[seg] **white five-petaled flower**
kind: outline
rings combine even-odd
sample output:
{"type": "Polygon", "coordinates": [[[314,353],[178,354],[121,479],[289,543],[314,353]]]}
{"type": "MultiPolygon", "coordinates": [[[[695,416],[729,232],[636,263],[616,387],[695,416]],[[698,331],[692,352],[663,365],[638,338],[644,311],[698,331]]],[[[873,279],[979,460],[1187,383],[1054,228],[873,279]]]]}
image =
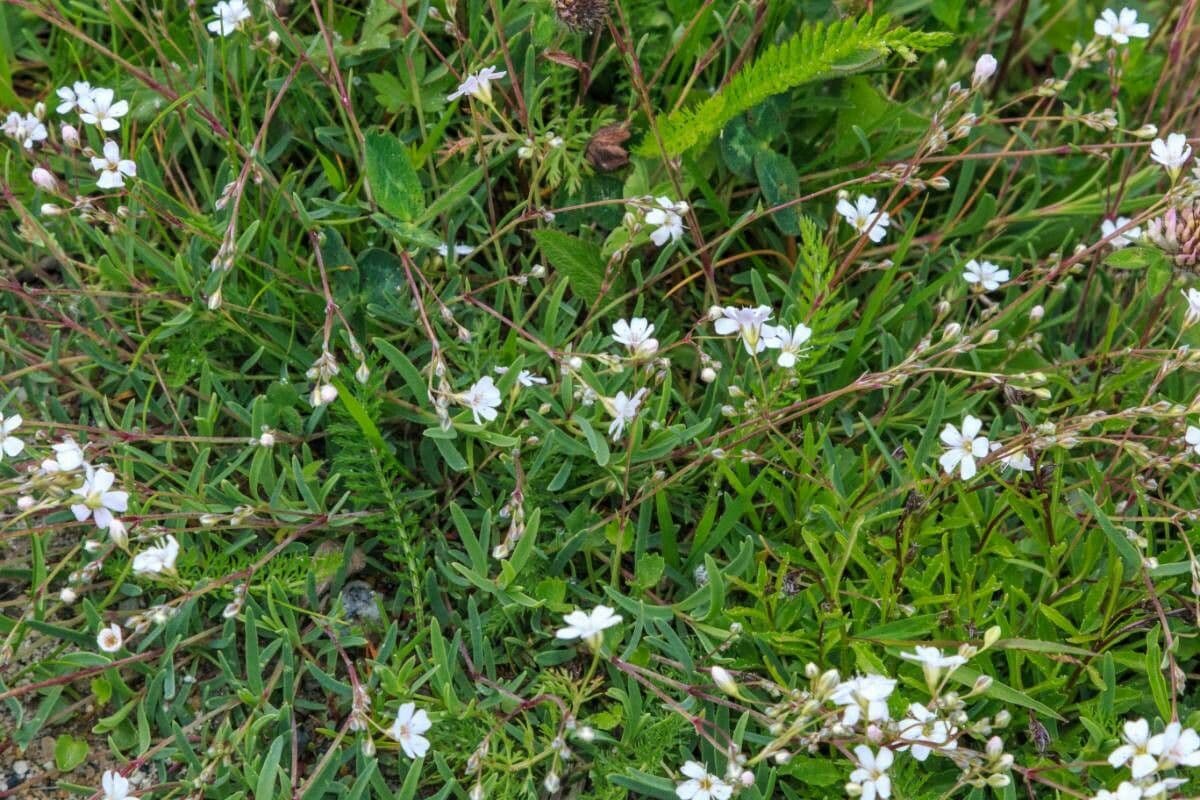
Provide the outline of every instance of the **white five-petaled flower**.
{"type": "Polygon", "coordinates": [[[769,306],[747,307],[738,307],[728,306],[721,309],[722,316],[713,321],[715,332],[719,335],[739,334],[742,340],[747,353],[754,355],[773,345],[775,327],[765,324],[771,317],[773,312],[769,306]]]}
{"type": "Polygon", "coordinates": [[[23,440],[11,435],[23,422],[21,415],[13,415],[6,417],[0,412],[0,451],[11,458],[15,457],[23,451],[25,444],[23,440]]]}
{"type": "Polygon", "coordinates": [[[836,209],[856,231],[867,236],[872,242],[877,243],[883,239],[890,224],[890,215],[884,211],[876,211],[878,203],[876,199],[865,195],[859,195],[853,204],[847,199],[843,199],[838,202],[836,209]]]}
{"type": "Polygon", "coordinates": [[[967,659],[959,655],[945,655],[939,648],[917,645],[914,653],[900,652],[900,658],[921,664],[927,683],[932,690],[936,687],[944,670],[950,673],[967,663],[967,659]]]}
{"type": "Polygon", "coordinates": [[[1165,728],[1163,732],[1151,737],[1147,746],[1148,752],[1159,759],[1159,766],[1164,769],[1171,769],[1177,766],[1196,767],[1200,766],[1200,737],[1194,729],[1184,727],[1178,722],[1171,722],[1165,728]]]}
{"type": "Polygon", "coordinates": [[[786,326],[764,326],[764,339],[770,347],[780,350],[776,360],[779,367],[790,368],[794,366],[799,355],[807,348],[806,346],[812,335],[812,329],[802,323],[798,323],[794,328],[790,329],[786,326]]]}
{"type": "Polygon", "coordinates": [[[123,633],[121,628],[117,623],[113,623],[100,629],[97,635],[97,645],[101,651],[108,653],[114,653],[120,650],[123,644],[123,633]]]}
{"type": "Polygon", "coordinates": [[[619,391],[614,398],[604,398],[604,404],[613,418],[608,428],[608,432],[615,442],[623,435],[625,427],[635,419],[640,410],[641,405],[649,390],[643,387],[630,396],[623,391],[619,391]]]}
{"type": "Polygon", "coordinates": [[[124,491],[111,491],[116,476],[108,469],[100,468],[96,470],[90,470],[85,474],[84,483],[72,491],[81,500],[69,507],[79,523],[92,518],[99,529],[107,529],[114,518],[113,512],[126,512],[128,501],[128,493],[124,491]]]}
{"type": "Polygon", "coordinates": [[[217,18],[206,25],[208,32],[222,36],[229,36],[242,27],[251,17],[251,13],[244,0],[222,0],[213,7],[213,12],[217,18]]]}
{"type": "Polygon", "coordinates": [[[104,793],[101,800],[139,800],[136,796],[130,794],[130,784],[128,779],[113,770],[106,770],[102,777],[102,789],[104,793]]]}
{"type": "MultiPolygon", "coordinates": [[[[1023,450],[1000,455],[1000,463],[1006,468],[1018,471],[1029,472],[1033,471],[1034,467],[1033,461],[1030,455],[1023,450]]],[[[989,450],[992,452],[1003,449],[1004,445],[998,442],[989,442],[989,450]]]]}
{"type": "Polygon", "coordinates": [[[129,103],[124,100],[114,102],[114,90],[107,88],[99,88],[92,91],[90,95],[79,100],[80,118],[84,123],[96,125],[106,132],[116,131],[120,125],[119,118],[127,114],[129,110],[129,103]]]}
{"type": "Polygon", "coordinates": [[[484,421],[491,421],[496,419],[498,415],[497,409],[501,404],[501,395],[493,380],[490,376],[484,376],[477,381],[464,393],[456,395],[456,400],[471,411],[476,424],[482,425],[484,421]]]}
{"type": "MultiPolygon", "coordinates": [[[[468,245],[462,244],[454,244],[453,251],[456,257],[460,256],[464,257],[470,255],[474,252],[474,248],[468,245]]],[[[442,258],[448,258],[450,251],[450,246],[446,243],[441,243],[435,249],[442,258]]]]}
{"type": "Polygon", "coordinates": [[[400,743],[402,749],[407,756],[412,759],[423,758],[429,750],[429,741],[423,734],[430,730],[431,723],[425,710],[416,708],[414,703],[409,702],[402,704],[393,723],[387,732],[391,737],[400,743]]]}
{"type": "Polygon", "coordinates": [[[653,199],[655,206],[646,211],[644,218],[647,225],[652,226],[656,229],[651,232],[651,240],[657,247],[662,247],[669,241],[677,241],[683,236],[683,229],[682,214],[687,213],[689,206],[687,202],[681,201],[677,203],[667,197],[661,196],[653,199]]]}
{"type": "Polygon", "coordinates": [[[1181,133],[1169,133],[1165,139],[1157,138],[1151,142],[1151,159],[1164,167],[1173,179],[1177,178],[1181,170],[1190,160],[1192,156],[1192,148],[1187,142],[1187,137],[1181,133]]]}
{"type": "Polygon", "coordinates": [[[169,534],[161,544],[139,552],[134,558],[132,565],[134,573],[145,574],[174,573],[176,562],[180,549],[179,543],[174,536],[169,534]]]}
{"type": "Polygon", "coordinates": [[[1132,221],[1128,218],[1119,216],[1114,220],[1105,218],[1101,223],[1101,230],[1102,238],[1109,240],[1108,244],[1114,249],[1121,249],[1131,244],[1142,237],[1141,228],[1137,226],[1127,229],[1118,235],[1113,236],[1117,231],[1123,228],[1132,221]]]}
{"type": "Polygon", "coordinates": [[[709,773],[703,764],[693,761],[687,761],[679,771],[688,779],[679,783],[676,788],[676,796],[682,800],[727,800],[731,797],[733,790],[732,785],[709,773]]]}
{"type": "Polygon", "coordinates": [[[5,134],[20,142],[25,149],[31,150],[34,144],[47,139],[48,133],[43,123],[35,116],[31,114],[22,115],[14,111],[9,113],[2,128],[5,134]]]}
{"type": "Polygon", "coordinates": [[[1144,719],[1128,720],[1123,725],[1123,738],[1125,743],[1115,749],[1108,757],[1108,761],[1112,767],[1119,768],[1128,763],[1134,780],[1139,780],[1154,772],[1158,765],[1158,759],[1149,752],[1150,734],[1148,722],[1144,719]]]}
{"type": "Polygon", "coordinates": [[[967,481],[976,474],[976,459],[985,457],[990,451],[988,438],[978,435],[982,427],[982,421],[972,415],[967,415],[963,420],[961,432],[955,425],[948,422],[939,437],[948,450],[940,456],[939,462],[946,473],[951,474],[958,468],[962,479],[967,481]]]}
{"type": "Polygon", "coordinates": [[[86,101],[90,101],[95,90],[87,81],[76,82],[70,87],[63,87],[56,90],[56,94],[62,102],[56,108],[57,113],[61,115],[66,114],[79,107],[86,101]]]}
{"type": "Polygon", "coordinates": [[[861,788],[861,800],[873,800],[877,797],[887,800],[891,793],[891,781],[887,773],[894,760],[894,753],[886,748],[882,748],[875,754],[866,745],[858,745],[853,750],[860,766],[850,774],[850,780],[861,788]]]}
{"type": "Polygon", "coordinates": [[[84,456],[81,446],[72,438],[68,436],[62,442],[51,445],[56,457],[43,461],[41,466],[43,471],[47,473],[70,472],[80,468],[84,463],[84,456]]]}
{"type": "Polygon", "coordinates": [[[645,318],[635,317],[629,320],[622,319],[613,324],[613,340],[626,346],[632,355],[640,357],[650,357],[658,350],[658,339],[651,337],[656,327],[645,318]]]}
{"type": "Polygon", "coordinates": [[[1200,321],[1200,290],[1193,288],[1189,288],[1185,291],[1181,291],[1187,303],[1188,307],[1185,312],[1184,326],[1189,326],[1200,321]]]}
{"type": "Polygon", "coordinates": [[[1147,38],[1150,34],[1149,24],[1145,23],[1137,23],[1137,11],[1129,8],[1122,8],[1118,14],[1111,9],[1106,9],[1101,13],[1101,17],[1095,20],[1093,28],[1096,35],[1109,38],[1117,44],[1127,44],[1131,38],[1147,38]]]}
{"type": "Polygon", "coordinates": [[[100,172],[100,176],[97,181],[97,186],[103,189],[120,188],[125,185],[124,176],[136,177],[136,165],[133,161],[121,158],[118,144],[112,140],[107,140],[103,147],[103,157],[91,157],[92,168],[100,172]]]}
{"type": "Polygon", "coordinates": [[[603,631],[618,624],[622,621],[622,617],[614,612],[612,608],[603,605],[599,605],[589,612],[578,609],[563,616],[566,626],[556,631],[556,638],[565,640],[582,639],[591,644],[598,643],[603,631]]]}
{"type": "Polygon", "coordinates": [[[491,82],[496,81],[506,76],[506,71],[500,71],[492,67],[486,67],[477,73],[468,75],[453,93],[447,96],[447,101],[454,101],[464,96],[471,96],[478,100],[490,104],[492,99],[491,82]]]}
{"type": "Polygon", "coordinates": [[[1143,789],[1139,786],[1127,781],[1122,781],[1115,792],[1105,789],[1101,789],[1093,800],[1140,800],[1143,796],[1143,789]]]}
{"type": "Polygon", "coordinates": [[[963,279],[978,291],[988,292],[994,291],[1010,278],[1010,272],[988,261],[978,262],[972,259],[964,266],[963,279]]]}
{"type": "MultiPolygon", "coordinates": [[[[544,385],[548,384],[548,379],[544,377],[537,375],[528,370],[523,369],[518,373],[517,382],[522,387],[529,388],[535,385],[544,385]]],[[[509,368],[501,366],[495,366],[494,371],[498,374],[503,375],[507,373],[509,368]]]]}
{"type": "Polygon", "coordinates": [[[914,703],[910,705],[908,716],[898,722],[897,729],[899,738],[912,744],[897,749],[904,751],[910,749],[914,758],[919,761],[925,761],[932,750],[932,745],[944,750],[956,749],[957,743],[953,738],[954,730],[951,725],[921,704],[914,703]]]}
{"type": "Polygon", "coordinates": [[[832,702],[845,708],[842,722],[848,726],[854,726],[862,719],[872,722],[890,719],[887,701],[896,686],[896,680],[877,675],[870,674],[857,676],[841,683],[836,686],[830,696],[832,702]]]}
{"type": "Polygon", "coordinates": [[[1200,427],[1189,425],[1186,430],[1184,439],[1189,448],[1191,448],[1195,454],[1200,455],[1200,427]]]}

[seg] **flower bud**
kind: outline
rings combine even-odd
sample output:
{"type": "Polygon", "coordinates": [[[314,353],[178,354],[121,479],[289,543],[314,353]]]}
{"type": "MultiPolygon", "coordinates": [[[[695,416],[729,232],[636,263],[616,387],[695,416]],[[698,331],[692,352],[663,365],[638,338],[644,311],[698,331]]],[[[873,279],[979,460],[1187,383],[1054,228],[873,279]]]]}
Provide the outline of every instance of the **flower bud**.
{"type": "Polygon", "coordinates": [[[25,495],[19,498],[17,502],[18,511],[27,511],[33,507],[35,503],[33,496],[25,495]]]}
{"type": "Polygon", "coordinates": [[[551,771],[546,776],[544,780],[543,785],[546,791],[551,794],[557,792],[561,785],[560,778],[555,772],[551,771]]]}
{"type": "Polygon", "coordinates": [[[329,404],[335,401],[338,396],[338,390],[331,384],[324,384],[319,387],[319,392],[321,404],[329,404]]]}
{"type": "Polygon", "coordinates": [[[984,633],[984,642],[983,647],[986,649],[994,645],[1001,637],[1001,628],[998,626],[992,626],[984,633]]]}
{"type": "Polygon", "coordinates": [[[1158,126],[1151,124],[1146,124],[1131,133],[1135,138],[1145,139],[1152,139],[1158,136],[1158,126]]]}
{"type": "Polygon", "coordinates": [[[1044,318],[1045,310],[1043,306],[1039,304],[1034,306],[1029,313],[1029,317],[1030,321],[1035,323],[1039,322],[1044,318]]]}
{"type": "Polygon", "coordinates": [[[208,297],[206,302],[207,308],[211,311],[215,311],[219,309],[223,302],[222,291],[219,288],[208,297]]]}
{"type": "Polygon", "coordinates": [[[113,518],[110,523],[107,529],[109,539],[119,548],[124,549],[128,549],[128,534],[126,526],[122,520],[113,518]]]}
{"type": "Polygon", "coordinates": [[[722,667],[718,665],[714,665],[711,669],[711,676],[715,685],[725,693],[733,697],[739,697],[739,689],[736,682],[730,673],[722,667]]]}
{"type": "Polygon", "coordinates": [[[976,62],[973,74],[972,82],[973,87],[977,87],[991,78],[996,72],[998,65],[997,60],[990,54],[983,54],[976,62]]]}
{"type": "Polygon", "coordinates": [[[715,321],[722,318],[724,314],[722,307],[715,305],[709,307],[707,314],[707,318],[711,321],[715,321]]]}
{"type": "Polygon", "coordinates": [[[715,381],[717,377],[717,373],[712,367],[706,367],[702,369],[700,376],[703,383],[711,383],[715,381]]]}
{"type": "Polygon", "coordinates": [[[370,371],[364,360],[359,366],[355,373],[356,380],[361,384],[366,384],[370,377],[370,371]]]}
{"type": "Polygon", "coordinates": [[[57,181],[52,173],[43,167],[38,166],[33,169],[31,175],[32,182],[38,187],[46,191],[52,192],[57,189],[57,181]]]}
{"type": "Polygon", "coordinates": [[[66,212],[61,207],[55,204],[49,203],[41,205],[40,212],[43,216],[59,216],[66,212]]]}
{"type": "Polygon", "coordinates": [[[993,684],[993,677],[986,675],[981,675],[975,680],[972,691],[974,693],[985,693],[993,684]]]}
{"type": "Polygon", "coordinates": [[[60,592],[60,600],[65,604],[69,605],[74,603],[77,599],[77,594],[71,587],[64,587],[60,592]]]}

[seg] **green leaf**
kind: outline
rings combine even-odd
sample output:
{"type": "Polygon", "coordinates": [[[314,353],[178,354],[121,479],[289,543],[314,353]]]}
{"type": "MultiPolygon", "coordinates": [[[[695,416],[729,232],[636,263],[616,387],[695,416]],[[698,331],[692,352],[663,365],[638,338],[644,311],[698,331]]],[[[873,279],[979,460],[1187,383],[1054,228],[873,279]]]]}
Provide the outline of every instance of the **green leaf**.
{"type": "Polygon", "coordinates": [[[425,209],[423,190],[420,181],[411,163],[407,149],[399,139],[389,134],[371,132],[366,135],[365,148],[366,176],[376,203],[381,210],[402,221],[411,222],[425,209]]]}
{"type": "Polygon", "coordinates": [[[575,294],[592,304],[599,299],[605,268],[605,264],[597,246],[559,231],[545,229],[533,232],[533,236],[551,267],[566,276],[575,294]]]}
{"type": "Polygon", "coordinates": [[[87,741],[75,737],[69,734],[61,734],[55,741],[54,757],[57,769],[64,772],[69,772],[83,763],[87,758],[89,747],[87,741]]]}
{"type": "MultiPolygon", "coordinates": [[[[754,164],[758,181],[768,206],[775,207],[794,200],[800,196],[799,176],[792,162],[784,156],[769,150],[761,150],[755,155],[754,164]]],[[[799,235],[801,215],[798,206],[794,205],[777,211],[772,214],[772,220],[782,233],[793,236],[799,235]]]]}
{"type": "Polygon", "coordinates": [[[596,432],[588,420],[581,415],[575,414],[572,419],[581,429],[587,442],[598,465],[603,467],[608,464],[610,457],[610,452],[606,441],[603,436],[596,432]]]}

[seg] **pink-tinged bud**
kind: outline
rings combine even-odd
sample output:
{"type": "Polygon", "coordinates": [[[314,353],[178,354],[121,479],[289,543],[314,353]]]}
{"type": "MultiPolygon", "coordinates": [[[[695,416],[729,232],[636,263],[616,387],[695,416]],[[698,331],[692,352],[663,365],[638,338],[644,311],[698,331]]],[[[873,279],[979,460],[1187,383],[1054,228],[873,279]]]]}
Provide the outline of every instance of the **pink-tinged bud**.
{"type": "Polygon", "coordinates": [[[35,167],[30,175],[33,183],[40,188],[46,191],[53,192],[57,189],[57,181],[50,171],[42,167],[35,167]]]}
{"type": "Polygon", "coordinates": [[[990,54],[983,54],[977,61],[975,65],[972,82],[974,86],[978,86],[992,77],[996,72],[998,65],[997,60],[990,54]]]}
{"type": "Polygon", "coordinates": [[[61,128],[61,138],[65,146],[72,147],[77,147],[80,143],[80,135],[78,130],[73,126],[65,123],[61,128]]]}
{"type": "Polygon", "coordinates": [[[43,216],[58,216],[64,213],[64,209],[57,205],[52,203],[46,203],[41,206],[40,211],[43,216]]]}
{"type": "Polygon", "coordinates": [[[338,396],[338,390],[331,384],[325,384],[320,386],[319,391],[322,404],[329,404],[335,401],[338,396]]]}

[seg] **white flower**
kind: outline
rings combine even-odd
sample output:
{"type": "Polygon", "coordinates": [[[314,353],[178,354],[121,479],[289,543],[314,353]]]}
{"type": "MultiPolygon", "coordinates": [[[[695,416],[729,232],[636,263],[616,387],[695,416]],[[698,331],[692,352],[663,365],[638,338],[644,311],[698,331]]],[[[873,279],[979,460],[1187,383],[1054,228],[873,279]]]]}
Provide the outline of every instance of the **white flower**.
{"type": "Polygon", "coordinates": [[[643,387],[631,396],[626,395],[625,391],[618,391],[617,395],[610,399],[604,397],[604,404],[609,413],[614,417],[607,431],[614,441],[620,438],[627,424],[633,421],[639,412],[641,404],[649,390],[643,387]]]}
{"type": "Polygon", "coordinates": [[[676,786],[676,796],[682,800],[728,800],[732,794],[734,787],[708,772],[704,765],[694,761],[687,761],[680,770],[687,779],[676,786]]]}
{"type": "Polygon", "coordinates": [[[1132,222],[1129,218],[1118,216],[1115,220],[1104,219],[1101,224],[1102,238],[1109,239],[1108,244],[1114,249],[1121,249],[1131,244],[1142,237],[1141,227],[1133,227],[1114,237],[1113,233],[1132,222]]]}
{"type": "Polygon", "coordinates": [[[780,349],[777,359],[778,366],[785,368],[790,368],[794,366],[797,360],[797,356],[807,349],[806,345],[812,335],[812,329],[802,323],[798,323],[791,331],[785,326],[765,326],[763,330],[764,340],[769,347],[780,349]]]}
{"type": "Polygon", "coordinates": [[[493,67],[487,67],[477,73],[468,75],[453,93],[447,97],[447,101],[454,101],[464,96],[469,95],[485,103],[491,103],[492,98],[491,87],[491,82],[496,81],[506,76],[506,72],[497,70],[493,67]]]}
{"type": "Polygon", "coordinates": [[[56,93],[62,102],[56,108],[57,113],[61,115],[69,113],[86,101],[91,100],[94,90],[88,81],[74,82],[71,87],[64,87],[57,89],[56,93]]]}
{"type": "Polygon", "coordinates": [[[1101,789],[1095,797],[1095,800],[1140,800],[1143,796],[1143,791],[1140,787],[1129,782],[1125,781],[1120,784],[1115,792],[1111,792],[1106,789],[1101,789]]]}
{"type": "MultiPolygon", "coordinates": [[[[1000,462],[1006,468],[1017,471],[1030,472],[1035,468],[1032,459],[1027,452],[1022,450],[1000,456],[1000,462]]],[[[1004,445],[998,442],[991,442],[988,449],[992,452],[1002,449],[1004,445]]]]}
{"type": "Polygon", "coordinates": [[[1149,752],[1150,733],[1147,721],[1143,719],[1125,721],[1123,728],[1123,738],[1125,743],[1114,750],[1108,757],[1108,761],[1112,767],[1118,768],[1129,762],[1132,778],[1136,781],[1152,773],[1157,769],[1158,759],[1149,752]]]}
{"type": "Polygon", "coordinates": [[[830,695],[831,702],[844,707],[843,723],[848,726],[854,726],[865,716],[866,721],[870,722],[886,720],[890,718],[887,701],[896,686],[896,680],[876,675],[860,675],[838,684],[830,695]]]}
{"type": "Polygon", "coordinates": [[[1131,38],[1147,38],[1150,34],[1149,25],[1145,23],[1137,23],[1137,11],[1127,8],[1122,8],[1119,14],[1110,9],[1105,9],[1099,19],[1095,20],[1093,28],[1096,35],[1109,38],[1117,44],[1127,44],[1131,38]]]}
{"type": "MultiPolygon", "coordinates": [[[[537,385],[547,385],[549,380],[544,377],[537,375],[528,370],[522,369],[518,374],[517,383],[521,386],[527,388],[537,385]]],[[[493,370],[498,374],[503,375],[508,372],[508,367],[496,366],[493,370]]]]}
{"type": "Polygon", "coordinates": [[[601,604],[588,613],[578,609],[563,616],[567,626],[556,630],[556,638],[567,640],[578,639],[583,639],[593,644],[599,641],[603,631],[620,623],[623,618],[619,615],[615,614],[613,609],[601,604]]]}
{"type": "Polygon", "coordinates": [[[661,196],[653,199],[657,206],[646,212],[644,218],[647,225],[657,228],[651,234],[651,240],[657,247],[662,247],[669,241],[677,241],[683,236],[683,225],[681,215],[689,211],[689,205],[685,202],[675,203],[667,197],[661,196]]]}
{"type": "Polygon", "coordinates": [[[244,23],[251,19],[251,13],[243,0],[222,0],[213,7],[213,12],[218,18],[206,24],[208,31],[224,37],[230,35],[243,26],[244,23]]]}
{"type": "Polygon", "coordinates": [[[133,795],[129,794],[130,784],[127,779],[114,770],[106,770],[102,777],[102,788],[104,793],[101,800],[139,800],[133,795]]]}
{"type": "Polygon", "coordinates": [[[1191,728],[1184,729],[1179,722],[1170,722],[1163,732],[1151,737],[1147,746],[1147,751],[1158,758],[1160,767],[1166,770],[1177,766],[1200,767],[1200,735],[1191,728]]]}
{"type": "Polygon", "coordinates": [[[68,436],[62,442],[51,445],[55,455],[54,459],[43,463],[44,468],[51,462],[55,468],[47,471],[58,472],[70,472],[80,468],[84,463],[84,456],[81,446],[72,438],[68,436]]]}
{"type": "MultiPolygon", "coordinates": [[[[462,244],[454,244],[453,251],[456,256],[468,256],[474,252],[474,248],[468,245],[462,244]]],[[[448,243],[442,243],[437,246],[436,250],[440,256],[444,258],[448,257],[450,250],[448,243]]]]}
{"type": "Polygon", "coordinates": [[[961,479],[968,480],[976,474],[976,459],[985,457],[989,451],[989,442],[986,437],[978,435],[982,427],[982,421],[971,415],[967,415],[963,420],[961,433],[953,424],[947,424],[940,436],[942,442],[949,449],[939,457],[939,462],[947,474],[952,473],[959,467],[961,479]]]}
{"type": "Polygon", "coordinates": [[[1175,778],[1163,778],[1147,785],[1144,782],[1140,789],[1142,797],[1148,800],[1159,800],[1165,796],[1167,792],[1188,782],[1187,779],[1175,778]]]}
{"type": "Polygon", "coordinates": [[[1181,133],[1169,133],[1165,140],[1161,138],[1154,139],[1151,144],[1151,159],[1160,164],[1166,169],[1173,179],[1177,177],[1180,171],[1192,157],[1192,148],[1187,142],[1186,136],[1181,133]]]}
{"type": "Polygon", "coordinates": [[[126,512],[128,501],[128,493],[123,491],[110,491],[116,477],[109,469],[101,468],[97,470],[88,470],[82,485],[72,491],[82,500],[69,506],[79,523],[92,518],[99,529],[107,529],[114,518],[113,512],[126,512]]]}
{"type": "Polygon", "coordinates": [[[658,339],[651,337],[656,327],[645,318],[635,317],[627,321],[622,319],[613,324],[613,339],[618,343],[625,345],[633,356],[650,357],[658,350],[658,339]]]}
{"type": "Polygon", "coordinates": [[[997,60],[990,54],[984,54],[977,59],[974,69],[972,82],[973,86],[978,86],[992,77],[996,72],[998,65],[997,60]]]}
{"type": "Polygon", "coordinates": [[[120,127],[119,118],[127,114],[129,110],[129,102],[122,100],[114,103],[114,90],[106,88],[94,89],[89,96],[79,100],[80,118],[84,123],[98,125],[102,130],[111,132],[116,130],[120,127]]]}
{"type": "Polygon", "coordinates": [[[94,156],[91,160],[93,169],[100,172],[100,176],[97,181],[97,186],[103,189],[120,188],[125,185],[124,176],[136,176],[136,165],[133,161],[121,158],[118,144],[112,140],[107,140],[103,147],[103,158],[94,156]]]}
{"type": "Polygon", "coordinates": [[[173,573],[180,548],[179,544],[173,535],[168,535],[160,545],[144,550],[135,556],[132,565],[133,571],[138,574],[146,574],[173,573]]]}
{"type": "Polygon", "coordinates": [[[887,800],[891,793],[891,781],[886,772],[893,763],[894,754],[890,749],[882,748],[874,755],[866,745],[858,745],[853,749],[860,767],[850,774],[850,781],[860,786],[862,800],[873,800],[877,797],[887,800]]]}
{"type": "Polygon", "coordinates": [[[775,330],[774,326],[764,325],[772,316],[772,310],[769,306],[747,307],[736,307],[728,306],[720,309],[721,316],[714,321],[714,330],[719,335],[730,335],[736,333],[741,336],[746,352],[752,355],[762,352],[769,346],[773,346],[775,330]]]}
{"type": "Polygon", "coordinates": [[[1200,427],[1193,426],[1189,425],[1186,430],[1185,437],[1185,443],[1198,455],[1200,455],[1200,427]]]}
{"type": "Polygon", "coordinates": [[[1200,322],[1200,291],[1195,288],[1189,288],[1185,291],[1181,291],[1187,303],[1188,307],[1185,313],[1184,325],[1187,326],[1200,322]]]}
{"type": "Polygon", "coordinates": [[[13,458],[20,454],[25,446],[23,440],[11,435],[22,423],[22,418],[19,414],[6,417],[0,412],[0,450],[3,454],[13,458]]]}
{"type": "Polygon", "coordinates": [[[464,393],[456,395],[455,399],[462,405],[471,410],[475,423],[481,425],[486,421],[491,421],[496,419],[498,415],[497,409],[501,404],[501,395],[493,380],[490,376],[484,376],[477,381],[464,393]]]}
{"type": "Polygon", "coordinates": [[[951,673],[959,667],[967,663],[967,659],[959,655],[945,655],[939,648],[917,645],[913,653],[900,652],[900,658],[921,664],[923,669],[927,684],[933,689],[939,683],[943,669],[951,673]]]}
{"type": "Polygon", "coordinates": [[[866,234],[871,241],[877,243],[883,239],[890,224],[890,215],[885,211],[876,212],[877,200],[864,195],[859,195],[855,203],[851,204],[848,199],[839,200],[836,209],[860,234],[866,234]]]}
{"type": "Polygon", "coordinates": [[[430,730],[431,724],[427,714],[423,709],[417,710],[413,702],[402,704],[393,723],[387,732],[391,737],[400,743],[402,749],[407,756],[412,759],[423,758],[429,750],[429,741],[423,734],[430,730]]]}
{"type": "Polygon", "coordinates": [[[123,644],[123,635],[121,627],[118,624],[114,623],[100,629],[97,635],[97,645],[101,651],[108,653],[114,653],[120,650],[123,644]]]}
{"type": "MultiPolygon", "coordinates": [[[[930,745],[936,745],[941,749],[956,749],[957,743],[952,737],[954,732],[952,727],[923,705],[912,703],[909,709],[909,716],[900,721],[897,728],[899,738],[912,743],[911,750],[913,757],[919,761],[925,761],[932,750],[930,745]]],[[[902,751],[908,750],[910,746],[906,745],[898,749],[902,751]]]]}
{"type": "Polygon", "coordinates": [[[9,113],[3,126],[3,133],[20,142],[25,149],[32,149],[34,143],[42,141],[47,138],[48,133],[45,127],[37,117],[31,114],[22,115],[15,111],[9,113]]]}
{"type": "Polygon", "coordinates": [[[988,292],[998,289],[1001,284],[1009,280],[1010,274],[1008,270],[1001,269],[991,262],[985,261],[981,263],[971,259],[965,266],[963,276],[967,283],[972,284],[977,290],[988,292]]]}

